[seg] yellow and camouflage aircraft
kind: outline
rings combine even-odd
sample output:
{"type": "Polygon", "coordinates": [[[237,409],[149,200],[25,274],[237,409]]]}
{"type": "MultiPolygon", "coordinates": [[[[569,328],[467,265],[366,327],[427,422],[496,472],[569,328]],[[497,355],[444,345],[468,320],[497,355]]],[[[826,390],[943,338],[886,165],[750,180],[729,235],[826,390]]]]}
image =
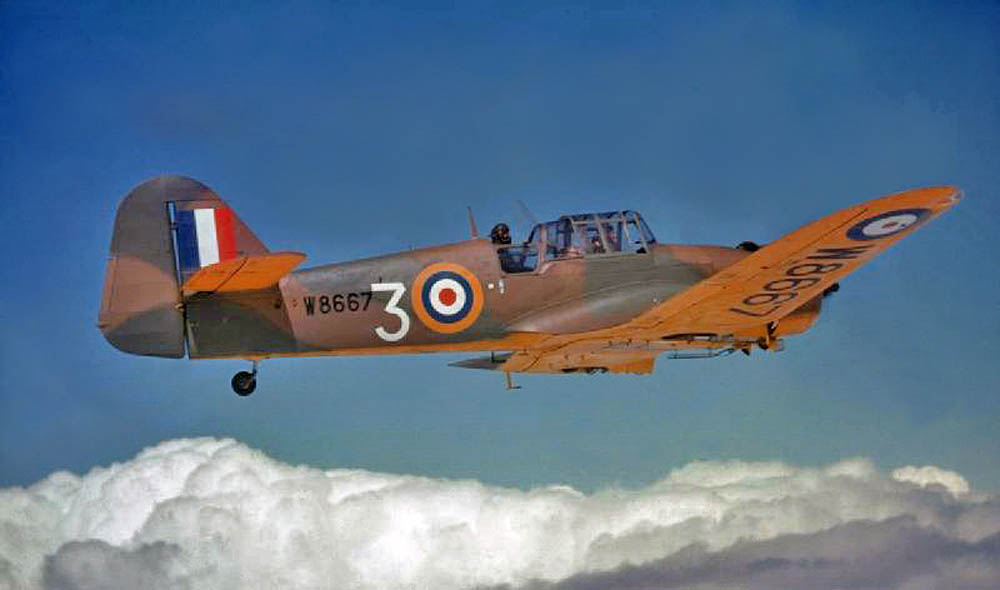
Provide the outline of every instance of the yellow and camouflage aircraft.
{"type": "Polygon", "coordinates": [[[819,315],[822,300],[849,273],[961,200],[960,190],[947,186],[909,190],[843,209],[761,247],[747,241],[735,247],[660,244],[637,212],[628,210],[568,215],[534,226],[526,242],[513,244],[507,226],[498,223],[487,240],[479,238],[470,212],[472,239],[382,256],[297,270],[306,255],[296,252],[271,252],[220,197],[205,185],[185,177],[171,176],[152,179],[132,190],[118,206],[97,325],[111,345],[131,354],[176,358],[250,360],[253,370],[236,373],[231,387],[242,396],[254,392],[259,360],[287,356],[358,355],[479,351],[490,355],[457,362],[454,366],[502,371],[511,387],[511,373],[650,373],[660,353],[676,359],[710,357],[754,349],[779,350],[784,337],[807,331],[819,315]]]}

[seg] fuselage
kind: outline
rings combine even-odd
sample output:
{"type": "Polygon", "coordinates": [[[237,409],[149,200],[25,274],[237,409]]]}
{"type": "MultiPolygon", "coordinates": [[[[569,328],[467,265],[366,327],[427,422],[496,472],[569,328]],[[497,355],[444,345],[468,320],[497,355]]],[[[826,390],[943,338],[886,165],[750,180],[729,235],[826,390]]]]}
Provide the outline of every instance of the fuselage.
{"type": "Polygon", "coordinates": [[[192,358],[249,357],[348,354],[392,354],[427,350],[482,351],[515,349],[551,335],[591,331],[624,323],[748,254],[728,247],[652,244],[646,253],[615,253],[544,260],[530,272],[509,273],[502,270],[496,245],[481,239],[412,250],[394,254],[298,270],[283,278],[276,287],[259,291],[193,297],[187,303],[189,353],[192,358]],[[438,263],[467,270],[476,289],[469,296],[483,298],[475,321],[460,331],[447,332],[447,325],[422,316],[420,309],[432,310],[424,293],[414,293],[414,282],[423,270],[438,263]],[[393,285],[391,289],[373,291],[373,285],[393,285]],[[388,306],[397,291],[401,293],[395,306],[388,306]]]}

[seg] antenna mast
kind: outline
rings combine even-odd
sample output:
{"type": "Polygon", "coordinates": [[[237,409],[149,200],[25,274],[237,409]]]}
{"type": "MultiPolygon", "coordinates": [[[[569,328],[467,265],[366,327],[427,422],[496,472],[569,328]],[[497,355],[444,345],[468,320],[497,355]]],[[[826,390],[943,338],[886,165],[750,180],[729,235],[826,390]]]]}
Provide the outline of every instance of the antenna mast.
{"type": "Polygon", "coordinates": [[[471,239],[475,240],[479,239],[478,230],[474,218],[471,206],[467,206],[467,210],[470,229],[471,239]]]}

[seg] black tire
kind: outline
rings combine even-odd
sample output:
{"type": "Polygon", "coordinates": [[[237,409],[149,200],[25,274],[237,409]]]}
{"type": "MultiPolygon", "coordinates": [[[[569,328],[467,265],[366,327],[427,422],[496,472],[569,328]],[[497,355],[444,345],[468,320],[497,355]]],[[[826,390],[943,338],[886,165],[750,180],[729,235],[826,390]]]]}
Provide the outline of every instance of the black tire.
{"type": "Polygon", "coordinates": [[[256,387],[256,378],[252,373],[245,371],[240,371],[233,376],[231,383],[233,389],[236,394],[242,397],[248,396],[254,392],[256,387]]]}

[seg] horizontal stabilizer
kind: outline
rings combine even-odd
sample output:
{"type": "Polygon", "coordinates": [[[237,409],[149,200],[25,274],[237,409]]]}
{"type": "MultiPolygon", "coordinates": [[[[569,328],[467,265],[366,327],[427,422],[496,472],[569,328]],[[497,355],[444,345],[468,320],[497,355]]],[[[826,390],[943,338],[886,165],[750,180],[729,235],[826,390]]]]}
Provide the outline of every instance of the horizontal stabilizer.
{"type": "Polygon", "coordinates": [[[296,268],[306,258],[305,254],[294,252],[280,252],[233,258],[203,267],[184,282],[182,289],[184,297],[200,292],[229,292],[259,290],[274,285],[284,276],[296,268]]]}

